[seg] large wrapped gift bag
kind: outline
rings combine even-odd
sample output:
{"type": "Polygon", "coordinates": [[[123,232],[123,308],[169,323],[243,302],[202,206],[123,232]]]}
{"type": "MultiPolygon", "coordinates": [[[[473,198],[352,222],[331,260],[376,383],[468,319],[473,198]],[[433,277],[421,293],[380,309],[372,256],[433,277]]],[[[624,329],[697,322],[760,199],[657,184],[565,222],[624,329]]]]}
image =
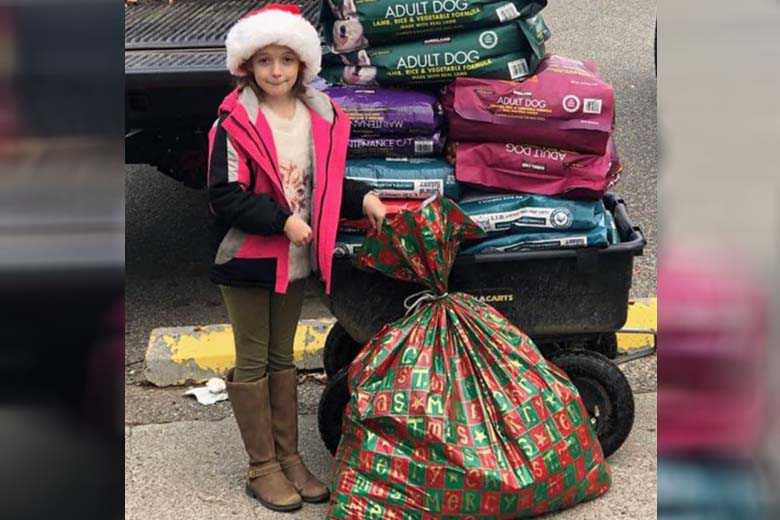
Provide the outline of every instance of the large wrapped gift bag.
{"type": "Polygon", "coordinates": [[[386,220],[381,233],[370,232],[355,257],[358,267],[377,270],[402,282],[413,282],[426,288],[408,302],[408,315],[383,327],[365,346],[349,367],[348,378],[351,397],[343,415],[342,438],[336,454],[335,479],[327,516],[331,519],[514,519],[559,510],[602,495],[610,486],[611,474],[577,390],[562,371],[545,360],[530,339],[492,307],[465,293],[447,293],[448,277],[462,240],[481,238],[485,233],[450,200],[439,196],[416,211],[404,211],[386,220]]]}
{"type": "MultiPolygon", "coordinates": [[[[419,208],[424,201],[420,199],[390,199],[382,199],[386,209],[386,216],[391,216],[405,210],[414,210],[419,208]]],[[[372,225],[367,217],[363,217],[359,219],[340,219],[339,226],[339,231],[349,233],[364,233],[371,229],[372,225]]]]}
{"type": "Polygon", "coordinates": [[[473,77],[460,77],[450,84],[441,100],[449,122],[449,135],[453,140],[468,142],[499,142],[524,143],[600,155],[606,154],[608,141],[614,129],[614,89],[599,76],[595,64],[553,55],[542,60],[535,74],[521,82],[473,77]]]}

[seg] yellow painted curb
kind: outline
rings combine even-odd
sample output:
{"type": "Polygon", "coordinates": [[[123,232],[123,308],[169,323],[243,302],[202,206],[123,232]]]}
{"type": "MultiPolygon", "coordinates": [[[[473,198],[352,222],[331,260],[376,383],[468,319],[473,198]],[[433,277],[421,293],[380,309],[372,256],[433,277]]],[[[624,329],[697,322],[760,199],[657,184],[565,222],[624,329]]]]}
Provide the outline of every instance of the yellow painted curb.
{"type": "Polygon", "coordinates": [[[193,360],[199,368],[219,372],[226,371],[234,365],[235,357],[233,344],[234,339],[231,325],[216,325],[207,327],[194,327],[191,333],[170,334],[162,335],[161,340],[170,350],[170,361],[176,364],[183,364],[193,360]]]}
{"type": "Polygon", "coordinates": [[[656,346],[657,318],[657,297],[633,300],[629,305],[627,321],[622,330],[626,332],[617,333],[618,345],[619,352],[628,352],[643,348],[656,346]]]}
{"type": "MultiPolygon", "coordinates": [[[[632,300],[629,305],[627,320],[622,333],[617,333],[618,347],[619,352],[628,352],[648,347],[655,346],[655,336],[657,329],[657,297],[632,300]]],[[[311,332],[311,325],[300,324],[296,334],[295,355],[296,361],[302,359],[304,354],[313,354],[323,349],[325,340],[334,320],[328,320],[327,329],[318,328],[316,332],[311,332]]]]}
{"type": "Polygon", "coordinates": [[[336,319],[323,319],[319,320],[300,320],[296,333],[294,347],[294,357],[295,361],[302,361],[306,356],[316,355],[323,349],[327,335],[336,319]]]}
{"type": "MultiPolygon", "coordinates": [[[[235,363],[234,340],[232,328],[229,324],[216,324],[218,325],[159,328],[152,330],[146,352],[144,373],[146,380],[158,386],[171,386],[204,381],[216,375],[225,375],[235,363]]],[[[335,320],[331,319],[299,320],[294,343],[294,359],[298,368],[316,368],[322,366],[321,351],[328,333],[335,320]]]]}
{"type": "MultiPolygon", "coordinates": [[[[147,380],[158,386],[179,385],[191,381],[203,381],[214,375],[224,375],[234,364],[234,340],[231,326],[226,324],[205,326],[162,328],[152,330],[146,354],[145,373],[147,380]]],[[[655,332],[657,328],[657,298],[649,298],[632,301],[629,307],[627,322],[622,332],[618,332],[618,348],[620,352],[628,352],[647,347],[655,346],[655,332]]],[[[321,367],[321,353],[328,334],[336,320],[328,319],[300,320],[294,342],[294,360],[299,367],[312,368],[321,367]]]]}

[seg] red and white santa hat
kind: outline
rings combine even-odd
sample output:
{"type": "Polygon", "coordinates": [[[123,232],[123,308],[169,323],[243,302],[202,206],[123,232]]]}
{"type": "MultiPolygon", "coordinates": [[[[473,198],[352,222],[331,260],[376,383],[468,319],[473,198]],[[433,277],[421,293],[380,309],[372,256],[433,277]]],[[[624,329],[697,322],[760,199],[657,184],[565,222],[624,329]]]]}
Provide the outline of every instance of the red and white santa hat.
{"type": "Polygon", "coordinates": [[[231,74],[235,76],[243,76],[247,74],[239,68],[263,47],[274,44],[288,47],[296,53],[305,66],[302,80],[304,84],[310,83],[321,71],[321,47],[317,29],[302,16],[300,8],[296,5],[272,3],[247,13],[227,32],[225,44],[227,53],[226,65],[231,74]]]}

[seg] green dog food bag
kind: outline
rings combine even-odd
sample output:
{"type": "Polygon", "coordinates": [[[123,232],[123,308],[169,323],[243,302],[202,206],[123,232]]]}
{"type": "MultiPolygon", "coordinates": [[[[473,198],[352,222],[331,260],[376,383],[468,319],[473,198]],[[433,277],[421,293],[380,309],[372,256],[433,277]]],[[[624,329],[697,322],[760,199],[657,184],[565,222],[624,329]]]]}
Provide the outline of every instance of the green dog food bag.
{"type": "Polygon", "coordinates": [[[325,42],[337,53],[346,53],[397,42],[421,40],[471,30],[497,26],[521,18],[527,18],[537,15],[548,3],[544,0],[333,0],[323,3],[322,19],[325,42]]]}
{"type": "Polygon", "coordinates": [[[609,211],[605,211],[606,224],[608,231],[608,236],[609,244],[619,244],[621,241],[619,231],[617,228],[615,220],[613,216],[609,211]]]}
{"type": "Polygon", "coordinates": [[[590,230],[602,224],[606,210],[602,201],[569,200],[539,195],[521,194],[485,194],[481,192],[472,191],[465,195],[459,204],[462,210],[485,231],[490,234],[510,233],[520,231],[538,231],[549,230],[553,231],[590,230]]]}
{"type": "Polygon", "coordinates": [[[471,244],[463,249],[463,254],[479,254],[502,253],[559,249],[574,249],[590,247],[606,247],[608,243],[608,234],[603,218],[602,223],[597,227],[590,230],[576,231],[570,231],[526,232],[504,235],[471,244]]]}
{"type": "Polygon", "coordinates": [[[324,68],[321,75],[329,84],[364,85],[439,85],[451,82],[454,78],[464,76],[512,80],[521,80],[534,73],[545,53],[544,43],[548,30],[541,15],[528,19],[523,19],[493,28],[466,32],[442,38],[367,49],[345,54],[324,53],[323,59],[324,68]]]}

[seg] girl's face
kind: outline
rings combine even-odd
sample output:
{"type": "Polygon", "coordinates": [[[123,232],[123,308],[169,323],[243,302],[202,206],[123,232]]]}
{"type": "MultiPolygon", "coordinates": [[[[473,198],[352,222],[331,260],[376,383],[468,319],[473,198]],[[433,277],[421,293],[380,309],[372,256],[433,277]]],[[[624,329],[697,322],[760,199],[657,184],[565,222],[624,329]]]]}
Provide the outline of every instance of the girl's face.
{"type": "Polygon", "coordinates": [[[296,54],[287,47],[275,45],[268,45],[258,51],[250,61],[249,67],[257,84],[269,97],[284,97],[289,96],[297,80],[301,64],[296,54]]]}

